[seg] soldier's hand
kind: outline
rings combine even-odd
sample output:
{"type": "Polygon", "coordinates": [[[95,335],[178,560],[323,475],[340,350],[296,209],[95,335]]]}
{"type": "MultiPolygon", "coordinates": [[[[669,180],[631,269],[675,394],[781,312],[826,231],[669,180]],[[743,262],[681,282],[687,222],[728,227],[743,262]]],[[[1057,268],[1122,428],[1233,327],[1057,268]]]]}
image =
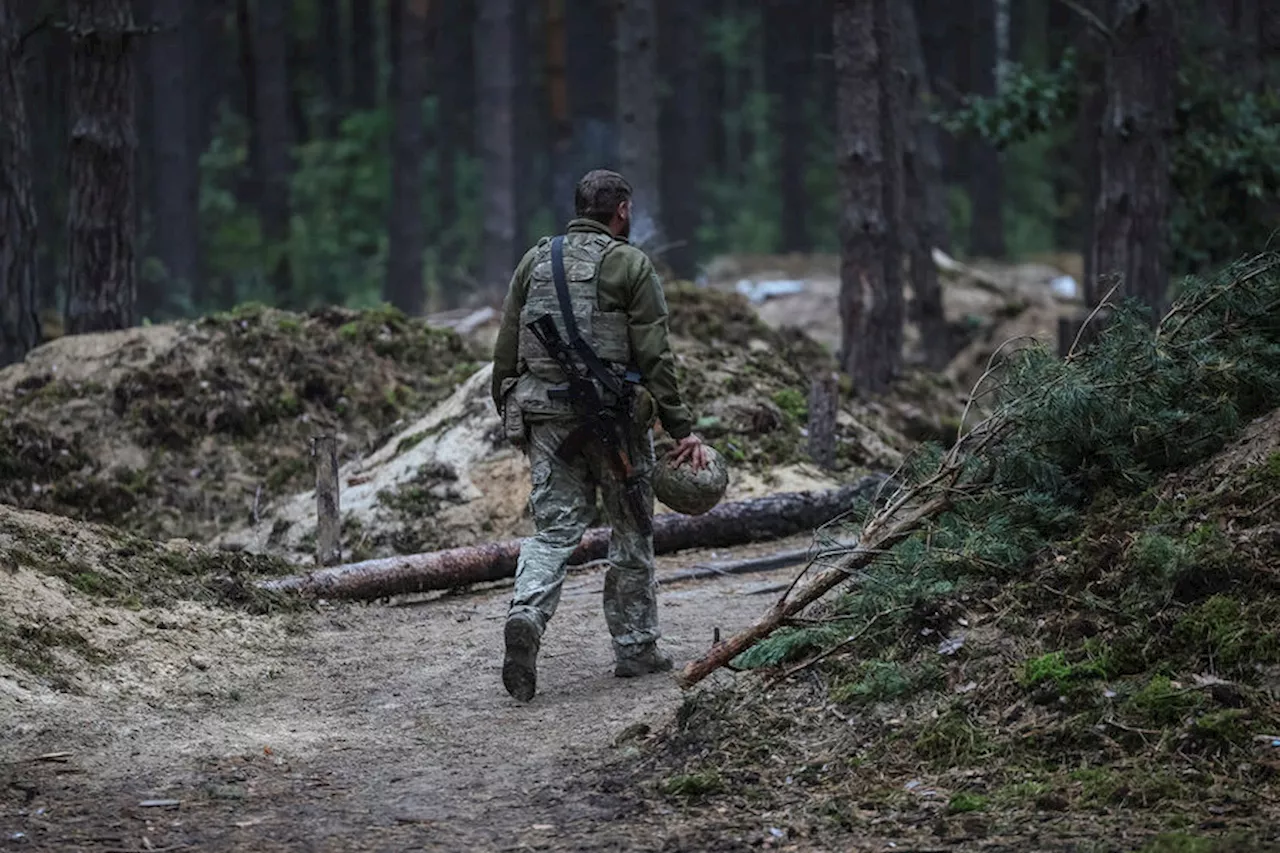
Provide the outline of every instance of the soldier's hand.
{"type": "Polygon", "coordinates": [[[673,467],[678,467],[687,462],[691,465],[694,471],[700,471],[707,467],[708,463],[704,445],[701,439],[692,434],[677,442],[671,454],[673,467]]]}

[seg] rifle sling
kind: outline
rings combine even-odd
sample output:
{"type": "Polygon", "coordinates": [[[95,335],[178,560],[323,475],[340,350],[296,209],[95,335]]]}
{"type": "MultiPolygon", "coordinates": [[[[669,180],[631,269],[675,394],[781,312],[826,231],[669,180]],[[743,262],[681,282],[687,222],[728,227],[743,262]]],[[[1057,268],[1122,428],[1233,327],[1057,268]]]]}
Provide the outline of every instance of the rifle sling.
{"type": "Polygon", "coordinates": [[[612,374],[590,346],[581,336],[573,310],[567,285],[563,256],[563,248],[564,236],[554,237],[551,244],[551,258],[553,278],[561,311],[570,345],[577,353],[592,376],[598,380],[606,389],[620,398],[624,395],[624,388],[616,376],[612,374]]]}

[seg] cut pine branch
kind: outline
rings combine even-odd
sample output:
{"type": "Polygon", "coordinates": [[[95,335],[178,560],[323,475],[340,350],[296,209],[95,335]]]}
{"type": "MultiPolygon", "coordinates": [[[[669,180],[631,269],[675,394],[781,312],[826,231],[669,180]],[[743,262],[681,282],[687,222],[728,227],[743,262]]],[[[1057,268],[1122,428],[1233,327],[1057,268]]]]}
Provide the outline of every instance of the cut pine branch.
{"type": "MultiPolygon", "coordinates": [[[[522,540],[509,540],[422,554],[391,557],[322,569],[307,574],[260,582],[260,587],[272,591],[302,593],[320,597],[363,600],[449,589],[514,577],[522,540]]],[[[844,513],[859,498],[873,498],[883,479],[870,476],[850,486],[826,491],[787,493],[721,505],[701,516],[662,514],[654,518],[654,546],[658,554],[697,548],[724,547],[778,539],[814,530],[844,513]]],[[[610,529],[589,530],[570,559],[570,564],[581,564],[607,556],[610,529]]]]}

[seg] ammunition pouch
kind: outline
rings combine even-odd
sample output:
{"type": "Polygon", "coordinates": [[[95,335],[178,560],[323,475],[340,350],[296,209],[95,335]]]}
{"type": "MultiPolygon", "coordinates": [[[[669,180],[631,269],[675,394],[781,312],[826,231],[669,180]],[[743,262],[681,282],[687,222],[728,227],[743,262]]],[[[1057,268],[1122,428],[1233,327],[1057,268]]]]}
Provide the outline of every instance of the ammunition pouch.
{"type": "Polygon", "coordinates": [[[513,393],[519,382],[518,377],[508,377],[503,382],[500,391],[503,409],[502,413],[503,417],[504,434],[508,441],[518,444],[523,444],[528,440],[527,426],[521,406],[513,393]]]}

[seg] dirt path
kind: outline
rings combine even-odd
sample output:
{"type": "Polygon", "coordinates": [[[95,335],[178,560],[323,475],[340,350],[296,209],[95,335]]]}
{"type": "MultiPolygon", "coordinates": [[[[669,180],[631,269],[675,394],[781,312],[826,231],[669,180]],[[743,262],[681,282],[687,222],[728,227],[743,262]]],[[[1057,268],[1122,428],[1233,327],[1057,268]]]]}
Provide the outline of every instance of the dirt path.
{"type": "MultiPolygon", "coordinates": [[[[263,674],[215,697],[201,696],[197,681],[178,679],[163,702],[91,706],[71,698],[14,714],[0,726],[0,850],[376,850],[655,849],[663,844],[660,829],[650,828],[648,841],[615,831],[624,799],[572,784],[580,771],[618,748],[639,723],[656,727],[679,706],[682,694],[669,677],[616,680],[600,602],[603,574],[597,571],[571,577],[541,656],[539,695],[528,707],[512,701],[500,687],[501,627],[509,593],[506,588],[399,606],[343,606],[305,617],[303,628],[273,648],[243,652],[276,658],[263,674]],[[151,799],[182,801],[176,808],[139,806],[151,799]],[[36,755],[71,752],[67,760],[32,762],[36,755]]],[[[706,649],[717,626],[727,634],[754,619],[772,598],[758,591],[792,575],[785,571],[665,585],[660,596],[665,645],[680,664],[706,649]]],[[[660,573],[730,553],[663,559],[660,573]]],[[[732,557],[804,546],[803,539],[733,552],[732,557]]],[[[211,673],[233,661],[201,661],[211,673]]]]}

